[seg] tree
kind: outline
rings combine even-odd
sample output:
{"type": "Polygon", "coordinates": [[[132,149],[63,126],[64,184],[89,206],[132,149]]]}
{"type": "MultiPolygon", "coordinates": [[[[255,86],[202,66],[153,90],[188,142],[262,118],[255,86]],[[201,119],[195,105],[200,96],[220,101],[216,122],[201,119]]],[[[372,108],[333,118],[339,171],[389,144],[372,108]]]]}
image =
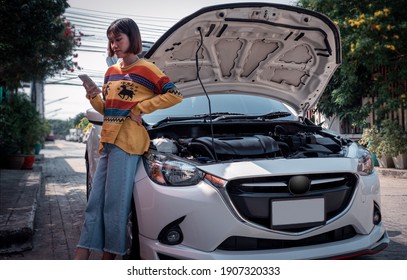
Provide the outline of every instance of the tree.
{"type": "Polygon", "coordinates": [[[68,120],[50,119],[48,121],[50,125],[51,129],[56,137],[60,139],[65,139],[65,135],[69,134],[69,129],[73,127],[74,127],[73,121],[70,117],[68,120]]]}
{"type": "Polygon", "coordinates": [[[79,113],[74,117],[73,122],[74,126],[77,127],[81,122],[83,118],[86,118],[86,114],[82,112],[80,113],[79,113]]]}
{"type": "Polygon", "coordinates": [[[407,6],[401,1],[392,0],[384,1],[350,0],[345,1],[323,0],[299,0],[296,5],[323,13],[332,19],[339,26],[341,33],[343,61],[341,66],[334,76],[318,104],[318,110],[329,117],[337,115],[341,118],[359,126],[366,126],[365,121],[370,112],[374,112],[378,122],[385,118],[385,114],[405,106],[405,86],[407,74],[406,54],[407,40],[406,34],[407,30],[407,21],[405,15],[407,11],[407,6]],[[362,104],[362,98],[370,98],[368,104],[362,104]]]}
{"type": "Polygon", "coordinates": [[[64,10],[69,6],[66,0],[17,0],[13,1],[5,0],[0,0],[0,79],[6,81],[7,86],[11,91],[15,91],[20,85],[21,81],[41,80],[58,72],[64,69],[72,71],[79,66],[73,61],[77,54],[74,54],[75,48],[80,46],[82,33],[76,31],[74,26],[63,17],[64,10]]]}
{"type": "Polygon", "coordinates": [[[52,119],[48,120],[48,121],[53,132],[57,137],[58,138],[64,139],[65,135],[69,134],[69,129],[73,128],[77,128],[84,129],[88,124],[87,118],[85,113],[78,113],[74,118],[70,118],[67,120],[62,120],[52,119]]]}

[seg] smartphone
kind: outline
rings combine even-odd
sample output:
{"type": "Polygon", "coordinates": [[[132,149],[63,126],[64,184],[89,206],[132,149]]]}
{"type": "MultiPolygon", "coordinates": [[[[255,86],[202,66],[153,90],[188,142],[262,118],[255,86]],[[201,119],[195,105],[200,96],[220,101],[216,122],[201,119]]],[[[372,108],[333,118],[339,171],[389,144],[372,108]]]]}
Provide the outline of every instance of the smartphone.
{"type": "Polygon", "coordinates": [[[87,84],[88,88],[89,87],[93,86],[98,87],[96,83],[86,74],[81,74],[77,76],[83,81],[83,82],[87,84]]]}

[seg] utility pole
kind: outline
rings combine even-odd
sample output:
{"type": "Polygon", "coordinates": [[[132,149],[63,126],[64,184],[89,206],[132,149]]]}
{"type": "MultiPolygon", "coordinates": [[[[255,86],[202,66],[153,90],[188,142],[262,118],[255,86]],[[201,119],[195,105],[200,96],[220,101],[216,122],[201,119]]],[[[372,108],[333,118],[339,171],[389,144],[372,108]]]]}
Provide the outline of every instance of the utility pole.
{"type": "Polygon", "coordinates": [[[44,85],[43,81],[39,81],[33,80],[31,83],[31,101],[35,106],[36,110],[39,112],[42,117],[44,117],[44,111],[45,113],[44,104],[44,85]]]}

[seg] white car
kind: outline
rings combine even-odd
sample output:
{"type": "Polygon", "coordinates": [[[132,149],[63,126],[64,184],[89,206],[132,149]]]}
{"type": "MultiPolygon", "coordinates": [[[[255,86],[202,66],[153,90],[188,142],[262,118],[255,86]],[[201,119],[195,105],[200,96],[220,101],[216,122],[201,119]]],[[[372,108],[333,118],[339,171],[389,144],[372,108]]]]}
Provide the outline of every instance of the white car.
{"type": "MultiPolygon", "coordinates": [[[[204,8],[178,22],[155,43],[145,56],[167,74],[182,92],[185,100],[176,106],[144,116],[145,125],[151,138],[151,147],[139,167],[135,180],[132,237],[132,256],[147,259],[336,259],[376,253],[387,247],[389,239],[381,219],[380,184],[369,153],[356,143],[317,126],[305,117],[307,110],[317,102],[334,72],[341,63],[340,34],[335,24],[324,15],[292,6],[267,3],[235,3],[204,8]]],[[[87,152],[89,188],[97,159],[97,152],[99,127],[89,139],[87,152]]],[[[88,113],[89,121],[102,123],[103,117],[91,109],[88,113]]]]}

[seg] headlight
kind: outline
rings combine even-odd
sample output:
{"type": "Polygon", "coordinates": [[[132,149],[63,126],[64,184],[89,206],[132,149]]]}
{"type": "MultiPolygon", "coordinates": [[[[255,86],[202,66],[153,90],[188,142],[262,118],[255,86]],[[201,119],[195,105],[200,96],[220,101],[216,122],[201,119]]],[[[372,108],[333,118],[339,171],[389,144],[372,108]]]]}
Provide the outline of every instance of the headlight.
{"type": "Polygon", "coordinates": [[[365,149],[361,147],[358,148],[357,155],[358,163],[357,170],[360,175],[365,176],[372,174],[374,166],[373,160],[370,153],[365,149]]]}
{"type": "Polygon", "coordinates": [[[203,178],[203,173],[196,168],[197,167],[186,162],[175,159],[168,155],[159,154],[151,153],[144,162],[147,173],[150,179],[157,183],[161,185],[172,186],[189,186],[198,184],[203,178]]]}

